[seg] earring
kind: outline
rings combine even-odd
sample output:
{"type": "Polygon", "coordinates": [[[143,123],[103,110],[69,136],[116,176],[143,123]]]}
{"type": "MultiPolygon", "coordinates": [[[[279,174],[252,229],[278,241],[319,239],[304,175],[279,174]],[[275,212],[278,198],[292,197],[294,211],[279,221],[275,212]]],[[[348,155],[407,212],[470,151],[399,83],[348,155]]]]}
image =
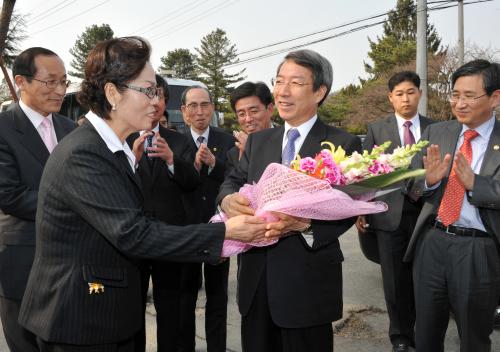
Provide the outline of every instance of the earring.
{"type": "Polygon", "coordinates": [[[116,111],[116,106],[114,103],[112,106],[112,111],[116,111]]]}

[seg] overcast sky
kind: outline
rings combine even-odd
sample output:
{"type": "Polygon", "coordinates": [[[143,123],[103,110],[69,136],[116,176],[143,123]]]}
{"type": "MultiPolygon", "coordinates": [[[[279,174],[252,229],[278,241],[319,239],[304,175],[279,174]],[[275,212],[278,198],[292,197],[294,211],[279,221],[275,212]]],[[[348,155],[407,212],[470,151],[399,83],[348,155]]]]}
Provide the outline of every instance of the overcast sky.
{"type": "MultiPolygon", "coordinates": [[[[262,0],[142,0],[19,0],[16,4],[16,12],[26,17],[28,38],[22,44],[22,49],[34,46],[41,46],[53,50],[64,60],[67,70],[71,70],[70,63],[72,57],[69,50],[88,25],[108,23],[116,36],[141,35],[150,41],[153,48],[152,64],[155,69],[160,65],[160,59],[167,51],[179,48],[187,48],[194,52],[194,48],[199,46],[201,38],[218,27],[226,31],[229,38],[241,52],[341,25],[372,16],[382,14],[395,7],[396,0],[288,0],[284,1],[262,0]]],[[[358,83],[358,77],[365,77],[363,61],[367,61],[368,37],[374,39],[382,33],[382,26],[378,25],[305,47],[319,52],[330,60],[334,69],[334,91],[350,83],[358,83]]],[[[500,15],[500,0],[465,6],[465,40],[485,47],[500,48],[500,37],[498,33],[498,26],[500,15]]],[[[429,22],[434,24],[445,45],[455,46],[457,39],[457,7],[429,13],[429,22]]],[[[246,68],[247,80],[261,80],[269,84],[277,66],[285,54],[276,55],[239,66],[232,70],[246,68]]],[[[241,55],[241,60],[335,35],[358,26],[378,22],[382,17],[347,27],[327,31],[317,35],[241,55]]],[[[431,0],[428,7],[440,5],[431,0]]]]}

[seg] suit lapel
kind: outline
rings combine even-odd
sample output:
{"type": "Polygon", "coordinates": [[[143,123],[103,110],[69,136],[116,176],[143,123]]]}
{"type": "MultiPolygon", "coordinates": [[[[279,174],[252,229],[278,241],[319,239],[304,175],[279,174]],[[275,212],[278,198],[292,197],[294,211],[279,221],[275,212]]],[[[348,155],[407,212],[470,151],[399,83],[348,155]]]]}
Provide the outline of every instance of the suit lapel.
{"type": "Polygon", "coordinates": [[[391,144],[391,148],[388,150],[392,150],[396,148],[401,146],[401,139],[399,133],[397,121],[396,116],[394,115],[389,118],[387,122],[388,122],[388,130],[390,138],[391,144]]]}
{"type": "Polygon", "coordinates": [[[482,164],[480,174],[484,176],[493,176],[500,165],[500,122],[496,119],[494,127],[489,140],[482,164]]]}
{"type": "Polygon", "coordinates": [[[321,144],[326,138],[326,134],[325,127],[319,118],[318,118],[308,134],[298,154],[302,157],[314,157],[321,149],[321,144]]]}
{"type": "Polygon", "coordinates": [[[420,128],[421,136],[423,132],[428,126],[431,122],[431,120],[430,119],[425,117],[425,116],[419,114],[420,126],[420,128]]]}
{"type": "Polygon", "coordinates": [[[440,145],[441,153],[441,158],[444,158],[445,154],[450,154],[452,157],[452,161],[450,164],[448,171],[448,176],[451,171],[453,165],[453,161],[459,136],[462,129],[462,125],[455,121],[452,123],[448,124],[447,129],[442,136],[451,136],[448,138],[441,138],[440,142],[436,144],[440,145]]]}
{"type": "Polygon", "coordinates": [[[30,153],[34,155],[37,160],[44,166],[50,154],[38,132],[29,119],[22,110],[17,103],[14,109],[13,116],[15,128],[17,132],[21,141],[20,145],[24,146],[30,153]]]}
{"type": "Polygon", "coordinates": [[[266,161],[262,164],[267,164],[273,162],[282,164],[282,154],[283,142],[284,128],[285,127],[281,126],[273,129],[273,133],[269,139],[269,146],[277,146],[273,148],[269,148],[269,152],[265,151],[267,152],[261,157],[266,161]]]}

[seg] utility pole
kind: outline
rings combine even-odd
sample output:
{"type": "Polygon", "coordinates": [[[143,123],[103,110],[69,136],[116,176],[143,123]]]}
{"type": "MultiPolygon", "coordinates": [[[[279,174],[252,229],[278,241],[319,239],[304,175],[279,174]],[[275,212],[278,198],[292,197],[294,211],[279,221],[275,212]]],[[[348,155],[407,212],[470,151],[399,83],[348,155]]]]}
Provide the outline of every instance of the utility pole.
{"type": "Polygon", "coordinates": [[[417,47],[416,52],[416,70],[421,80],[421,87],[422,93],[418,109],[419,113],[425,116],[427,115],[427,98],[428,92],[427,87],[428,83],[427,74],[427,5],[426,0],[417,0],[417,34],[416,43],[417,47]]]}
{"type": "Polygon", "coordinates": [[[463,0],[457,0],[458,2],[458,62],[461,67],[464,63],[464,21],[463,0]]]}

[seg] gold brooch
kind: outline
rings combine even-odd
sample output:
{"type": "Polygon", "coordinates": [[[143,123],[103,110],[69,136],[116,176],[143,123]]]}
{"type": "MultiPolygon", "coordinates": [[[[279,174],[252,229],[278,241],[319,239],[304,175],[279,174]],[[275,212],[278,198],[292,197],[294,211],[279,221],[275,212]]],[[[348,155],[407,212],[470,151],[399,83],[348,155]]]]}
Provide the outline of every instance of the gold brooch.
{"type": "Polygon", "coordinates": [[[496,152],[497,151],[500,149],[500,146],[498,145],[494,145],[493,148],[496,152]]]}
{"type": "Polygon", "coordinates": [[[89,294],[96,294],[103,293],[104,291],[104,287],[102,284],[98,283],[88,283],[89,287],[89,294]]]}
{"type": "Polygon", "coordinates": [[[216,146],[215,148],[214,146],[213,151],[216,152],[217,150],[216,146]]]}

